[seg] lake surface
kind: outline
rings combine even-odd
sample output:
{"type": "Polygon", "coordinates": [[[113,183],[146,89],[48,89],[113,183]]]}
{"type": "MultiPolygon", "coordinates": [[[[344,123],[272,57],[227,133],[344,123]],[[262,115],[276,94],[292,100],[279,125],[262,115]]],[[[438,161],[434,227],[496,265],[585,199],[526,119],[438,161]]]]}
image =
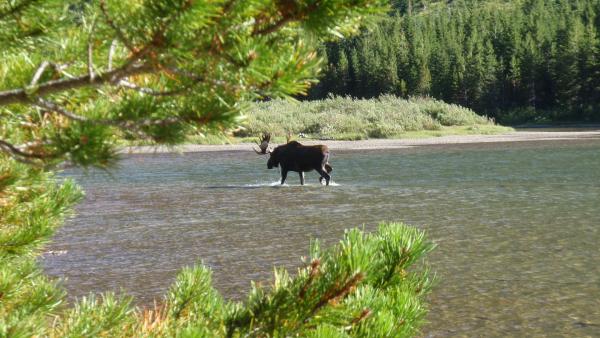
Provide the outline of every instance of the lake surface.
{"type": "Polygon", "coordinates": [[[48,250],[67,250],[67,254],[44,257],[43,263],[49,275],[67,278],[65,285],[71,297],[111,290],[131,293],[142,306],[160,298],[182,266],[203,262],[213,269],[216,287],[228,298],[241,299],[249,288],[250,280],[267,281],[274,266],[285,266],[295,271],[300,264],[299,256],[307,254],[310,238],[319,238],[330,245],[340,239],[346,227],[363,226],[374,230],[379,221],[402,221],[426,230],[438,247],[427,258],[439,281],[430,298],[429,323],[423,327],[423,336],[600,336],[600,140],[583,140],[440,146],[374,151],[336,151],[331,158],[335,186],[319,186],[317,173],[307,174],[308,186],[298,186],[299,178],[292,172],[288,177],[289,186],[276,186],[279,171],[266,169],[266,159],[251,151],[172,154],[131,155],[124,158],[119,168],[111,172],[68,170],[64,173],[77,179],[88,193],[76,214],[58,233],[48,250]]]}

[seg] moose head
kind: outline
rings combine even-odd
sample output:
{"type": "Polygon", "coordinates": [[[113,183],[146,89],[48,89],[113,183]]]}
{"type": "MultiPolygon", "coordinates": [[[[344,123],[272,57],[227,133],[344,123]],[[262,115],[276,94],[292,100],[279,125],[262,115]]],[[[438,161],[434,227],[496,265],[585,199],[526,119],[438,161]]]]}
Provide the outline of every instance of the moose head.
{"type": "Polygon", "coordinates": [[[271,138],[271,133],[264,133],[259,137],[259,141],[257,143],[259,149],[257,149],[254,146],[253,149],[257,154],[264,155],[269,154],[270,156],[267,165],[269,170],[273,168],[273,167],[277,167],[279,162],[277,159],[277,147],[274,151],[269,145],[271,138]],[[275,157],[274,155],[275,152],[275,157]]]}

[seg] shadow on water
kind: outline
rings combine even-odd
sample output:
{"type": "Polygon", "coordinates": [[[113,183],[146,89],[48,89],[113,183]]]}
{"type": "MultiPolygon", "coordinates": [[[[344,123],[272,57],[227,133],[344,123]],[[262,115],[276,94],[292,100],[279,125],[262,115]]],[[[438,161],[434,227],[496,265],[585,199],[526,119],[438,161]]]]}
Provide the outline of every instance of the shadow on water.
{"type": "Polygon", "coordinates": [[[213,270],[215,286],[228,298],[243,299],[252,280],[267,281],[276,265],[294,270],[300,265],[299,257],[307,254],[310,239],[319,238],[327,245],[338,241],[346,228],[364,225],[367,230],[374,229],[380,220],[401,221],[426,229],[430,238],[439,245],[427,258],[438,277],[438,283],[430,297],[429,323],[422,331],[428,336],[597,336],[600,319],[600,207],[600,140],[426,147],[392,150],[335,152],[331,160],[336,169],[333,177],[340,184],[334,187],[319,186],[317,173],[307,174],[308,186],[299,186],[297,177],[288,177],[290,185],[279,186],[279,172],[266,170],[264,160],[251,153],[205,153],[138,155],[126,157],[111,177],[100,172],[69,169],[64,174],[76,178],[86,189],[86,198],[77,208],[77,216],[60,229],[48,250],[62,254],[48,255],[42,260],[46,270],[51,276],[66,277],[65,285],[71,298],[94,292],[123,290],[135,296],[139,305],[148,305],[163,295],[182,266],[203,262],[213,270]]]}

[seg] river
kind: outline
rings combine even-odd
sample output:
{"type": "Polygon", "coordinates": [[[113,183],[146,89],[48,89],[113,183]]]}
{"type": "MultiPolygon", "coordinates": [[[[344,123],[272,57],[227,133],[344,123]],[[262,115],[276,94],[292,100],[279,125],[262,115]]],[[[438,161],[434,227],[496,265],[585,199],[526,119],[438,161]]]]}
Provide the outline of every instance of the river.
{"type": "Polygon", "coordinates": [[[307,254],[310,238],[318,238],[331,245],[341,238],[345,228],[365,225],[366,230],[373,230],[379,221],[400,221],[425,229],[438,248],[427,257],[438,282],[429,298],[430,312],[422,331],[424,336],[600,336],[600,139],[584,140],[424,146],[404,149],[337,151],[331,157],[335,186],[319,186],[317,173],[307,174],[308,186],[299,186],[298,176],[290,172],[287,186],[277,186],[278,171],[266,169],[266,158],[251,152],[227,152],[127,155],[113,171],[69,169],[62,174],[76,179],[84,188],[87,196],[77,208],[77,215],[59,230],[48,250],[67,252],[61,255],[47,255],[42,261],[48,275],[67,278],[64,284],[72,299],[92,292],[115,291],[134,295],[137,303],[143,306],[162,296],[182,266],[202,262],[213,269],[215,285],[227,298],[242,300],[252,280],[267,281],[276,265],[295,270],[300,264],[300,256],[307,254]]]}

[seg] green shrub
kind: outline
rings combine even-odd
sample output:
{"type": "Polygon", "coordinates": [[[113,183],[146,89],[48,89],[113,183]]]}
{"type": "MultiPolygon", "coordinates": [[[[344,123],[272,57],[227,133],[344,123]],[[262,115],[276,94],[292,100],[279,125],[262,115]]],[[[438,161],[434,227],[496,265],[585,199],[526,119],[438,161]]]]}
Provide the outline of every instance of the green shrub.
{"type": "Polygon", "coordinates": [[[390,95],[384,95],[376,99],[354,99],[350,97],[332,97],[322,100],[297,102],[286,100],[275,100],[252,104],[248,111],[244,128],[235,132],[235,136],[252,136],[267,132],[279,135],[294,134],[306,134],[317,138],[342,139],[351,135],[353,139],[362,138],[384,138],[393,137],[407,131],[439,130],[444,126],[494,125],[490,119],[478,115],[469,109],[430,98],[413,98],[406,100],[390,95]]]}

